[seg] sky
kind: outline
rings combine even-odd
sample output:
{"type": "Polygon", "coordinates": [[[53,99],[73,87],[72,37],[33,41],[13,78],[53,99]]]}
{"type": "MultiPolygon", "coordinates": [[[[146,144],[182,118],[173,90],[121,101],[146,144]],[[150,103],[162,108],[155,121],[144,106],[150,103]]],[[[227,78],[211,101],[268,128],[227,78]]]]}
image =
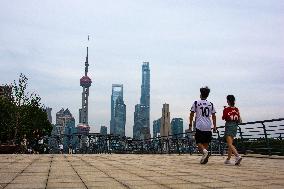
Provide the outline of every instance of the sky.
{"type": "Polygon", "coordinates": [[[214,103],[217,113],[217,125],[225,125],[221,119],[223,108],[226,103],[226,95],[233,94],[236,98],[236,105],[240,110],[243,122],[254,121],[284,117],[284,26],[284,1],[280,0],[202,0],[198,1],[188,0],[143,0],[139,1],[127,0],[106,0],[102,1],[92,0],[77,1],[71,0],[58,0],[42,1],[0,0],[0,85],[11,83],[19,78],[21,72],[28,77],[28,91],[37,93],[42,99],[42,103],[52,108],[53,122],[55,122],[55,113],[62,108],[69,108],[78,123],[78,110],[81,106],[81,98],[82,88],[78,82],[84,73],[84,65],[86,53],[86,47],[89,46],[89,76],[93,82],[90,88],[89,105],[89,122],[92,132],[99,132],[100,125],[106,125],[109,132],[111,88],[112,84],[124,84],[124,100],[127,108],[126,135],[132,137],[134,110],[135,105],[139,103],[141,91],[142,64],[145,60],[150,63],[151,77],[151,107],[150,118],[151,122],[161,117],[163,104],[168,103],[170,107],[171,118],[180,117],[184,119],[184,129],[188,128],[188,117],[190,108],[195,100],[199,99],[199,88],[206,85],[212,90],[208,99],[214,103]],[[90,42],[86,41],[90,34],[90,42]]]}

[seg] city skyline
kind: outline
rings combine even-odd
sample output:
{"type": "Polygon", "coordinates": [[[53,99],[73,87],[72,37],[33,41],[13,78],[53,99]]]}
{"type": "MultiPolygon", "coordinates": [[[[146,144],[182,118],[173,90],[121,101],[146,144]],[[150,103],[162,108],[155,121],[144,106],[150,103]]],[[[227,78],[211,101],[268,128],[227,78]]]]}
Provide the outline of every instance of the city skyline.
{"type": "Polygon", "coordinates": [[[0,43],[0,84],[8,84],[18,79],[20,73],[24,73],[28,78],[28,91],[37,93],[41,97],[44,104],[52,109],[52,118],[62,108],[68,108],[75,118],[77,126],[79,119],[78,110],[82,105],[80,101],[82,89],[79,85],[78,79],[83,75],[83,64],[86,54],[86,37],[90,34],[89,51],[89,75],[93,82],[90,89],[89,104],[89,123],[92,132],[100,132],[100,125],[105,125],[109,128],[111,106],[109,98],[111,94],[110,87],[113,83],[120,83],[124,85],[124,100],[127,107],[126,118],[126,135],[131,137],[134,120],[135,105],[139,103],[141,78],[141,63],[148,60],[151,65],[151,105],[150,125],[152,134],[152,123],[161,117],[162,104],[166,103],[170,105],[171,117],[179,117],[183,119],[185,129],[187,129],[189,111],[192,104],[199,96],[199,88],[206,85],[212,89],[208,99],[214,103],[217,113],[217,125],[223,125],[221,118],[223,107],[226,103],[226,95],[234,94],[244,122],[282,117],[284,102],[280,101],[284,95],[283,77],[284,65],[284,29],[282,25],[284,17],[284,2],[275,0],[269,1],[199,1],[143,1],[135,2],[126,0],[121,2],[107,1],[84,1],[84,3],[73,1],[50,1],[46,2],[28,1],[18,1],[12,2],[4,1],[0,2],[0,43]]]}

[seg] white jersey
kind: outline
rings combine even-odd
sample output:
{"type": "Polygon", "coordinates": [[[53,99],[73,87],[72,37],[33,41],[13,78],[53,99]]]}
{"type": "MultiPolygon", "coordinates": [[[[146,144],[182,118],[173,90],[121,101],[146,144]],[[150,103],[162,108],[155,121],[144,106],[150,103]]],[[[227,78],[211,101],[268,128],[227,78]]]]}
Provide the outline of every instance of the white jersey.
{"type": "Polygon", "coordinates": [[[211,115],[215,113],[216,113],[213,103],[210,102],[206,100],[199,100],[194,102],[191,108],[191,111],[196,113],[195,118],[195,120],[196,128],[202,131],[211,131],[211,125],[212,127],[211,119],[211,115]]]}

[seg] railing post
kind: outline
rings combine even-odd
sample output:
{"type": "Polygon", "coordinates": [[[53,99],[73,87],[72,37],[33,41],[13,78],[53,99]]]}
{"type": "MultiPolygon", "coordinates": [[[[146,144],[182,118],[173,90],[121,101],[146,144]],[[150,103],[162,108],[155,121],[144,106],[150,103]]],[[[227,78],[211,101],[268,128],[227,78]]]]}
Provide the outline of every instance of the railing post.
{"type": "Polygon", "coordinates": [[[222,153],[221,151],[222,147],[221,149],[221,140],[219,130],[216,130],[218,138],[218,146],[219,154],[223,156],[224,154],[222,149],[222,153]]]}
{"type": "Polygon", "coordinates": [[[242,151],[243,151],[245,155],[246,152],[246,148],[243,141],[243,136],[242,131],[240,126],[238,124],[238,128],[241,140],[242,151]]]}
{"type": "Polygon", "coordinates": [[[177,145],[177,150],[179,155],[182,153],[180,153],[179,140],[177,136],[176,135],[177,145]]]}
{"type": "Polygon", "coordinates": [[[170,147],[169,138],[168,136],[166,140],[167,144],[168,154],[170,154],[170,147]]]}
{"type": "Polygon", "coordinates": [[[264,133],[265,138],[266,146],[267,147],[269,156],[271,156],[271,151],[269,141],[267,136],[267,132],[265,124],[263,122],[261,123],[263,127],[264,133]]]}

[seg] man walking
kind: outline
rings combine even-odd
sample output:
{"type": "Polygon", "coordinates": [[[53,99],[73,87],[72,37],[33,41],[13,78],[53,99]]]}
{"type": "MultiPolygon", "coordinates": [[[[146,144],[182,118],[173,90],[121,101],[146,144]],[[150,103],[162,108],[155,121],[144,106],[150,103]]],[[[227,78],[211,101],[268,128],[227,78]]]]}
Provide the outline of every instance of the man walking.
{"type": "Polygon", "coordinates": [[[208,161],[209,157],[208,147],[212,137],[211,127],[212,125],[211,119],[212,117],[214,133],[216,129],[216,117],[215,113],[216,113],[213,103],[207,101],[207,97],[209,96],[210,90],[207,86],[205,87],[200,88],[200,100],[195,101],[192,106],[189,118],[189,130],[192,131],[192,124],[194,116],[195,113],[195,117],[196,131],[195,137],[196,143],[201,154],[202,153],[203,154],[200,163],[205,165],[208,161]]]}

